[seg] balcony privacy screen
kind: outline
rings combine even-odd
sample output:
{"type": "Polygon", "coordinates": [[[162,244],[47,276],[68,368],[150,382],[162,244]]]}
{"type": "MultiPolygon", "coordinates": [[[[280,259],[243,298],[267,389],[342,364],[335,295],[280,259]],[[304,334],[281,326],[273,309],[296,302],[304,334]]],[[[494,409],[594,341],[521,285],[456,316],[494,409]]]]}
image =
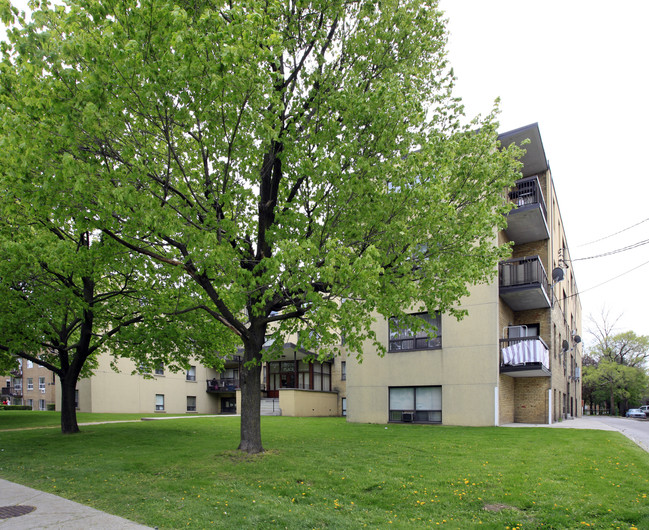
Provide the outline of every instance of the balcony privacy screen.
{"type": "Polygon", "coordinates": [[[540,363],[549,370],[549,354],[547,349],[541,340],[523,340],[525,341],[516,342],[502,349],[503,364],[508,365],[523,365],[526,363],[540,363]]]}

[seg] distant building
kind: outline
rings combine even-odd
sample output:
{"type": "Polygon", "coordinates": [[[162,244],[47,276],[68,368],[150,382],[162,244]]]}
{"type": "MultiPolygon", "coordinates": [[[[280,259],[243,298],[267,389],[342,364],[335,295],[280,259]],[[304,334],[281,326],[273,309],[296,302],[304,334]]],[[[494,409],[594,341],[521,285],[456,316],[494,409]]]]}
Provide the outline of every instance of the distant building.
{"type": "Polygon", "coordinates": [[[19,368],[11,372],[5,379],[5,386],[1,389],[2,399],[12,405],[25,405],[30,407],[34,410],[47,410],[48,405],[53,405],[55,402],[55,375],[49,370],[24,359],[18,359],[19,363],[19,368]]]}

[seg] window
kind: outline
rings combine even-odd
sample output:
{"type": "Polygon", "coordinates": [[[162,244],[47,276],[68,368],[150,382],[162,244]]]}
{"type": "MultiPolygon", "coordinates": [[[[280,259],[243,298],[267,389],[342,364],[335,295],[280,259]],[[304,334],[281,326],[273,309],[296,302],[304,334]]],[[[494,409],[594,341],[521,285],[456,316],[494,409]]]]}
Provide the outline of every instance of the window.
{"type": "Polygon", "coordinates": [[[341,380],[346,380],[346,361],[342,361],[341,364],[341,380]]]}
{"type": "Polygon", "coordinates": [[[27,381],[27,390],[33,390],[34,388],[33,382],[33,378],[28,378],[27,381]]]}
{"type": "Polygon", "coordinates": [[[27,405],[32,411],[33,409],[33,399],[28,399],[27,401],[27,405]]]}
{"type": "Polygon", "coordinates": [[[389,421],[398,422],[441,423],[442,419],[442,389],[438,386],[430,386],[428,387],[393,387],[389,388],[389,421]]]}
{"type": "Polygon", "coordinates": [[[155,410],[158,411],[163,411],[165,410],[164,401],[164,395],[160,394],[156,394],[155,399],[155,410]]]}
{"type": "Polygon", "coordinates": [[[46,406],[45,401],[44,399],[40,399],[39,402],[39,411],[44,411],[46,410],[46,406]]]}
{"type": "Polygon", "coordinates": [[[442,346],[441,321],[441,316],[438,312],[433,315],[426,313],[411,315],[424,321],[424,328],[419,328],[411,329],[405,322],[401,326],[396,318],[391,318],[389,322],[389,352],[420,350],[431,349],[440,349],[442,346]],[[430,338],[429,335],[431,326],[436,336],[430,338]]]}
{"type": "Polygon", "coordinates": [[[196,410],[196,396],[187,396],[187,411],[190,412],[195,412],[196,410]]]}
{"type": "Polygon", "coordinates": [[[46,388],[45,381],[45,377],[39,377],[39,389],[41,393],[44,393],[46,388]]]}
{"type": "Polygon", "coordinates": [[[186,380],[189,381],[196,381],[196,367],[194,366],[190,366],[186,373],[186,380]]]}
{"type": "Polygon", "coordinates": [[[342,403],[342,416],[346,416],[347,414],[347,398],[343,398],[341,399],[342,403]]]}
{"type": "Polygon", "coordinates": [[[160,363],[158,367],[156,367],[154,372],[155,374],[160,376],[164,375],[164,367],[163,363],[160,363]]]}

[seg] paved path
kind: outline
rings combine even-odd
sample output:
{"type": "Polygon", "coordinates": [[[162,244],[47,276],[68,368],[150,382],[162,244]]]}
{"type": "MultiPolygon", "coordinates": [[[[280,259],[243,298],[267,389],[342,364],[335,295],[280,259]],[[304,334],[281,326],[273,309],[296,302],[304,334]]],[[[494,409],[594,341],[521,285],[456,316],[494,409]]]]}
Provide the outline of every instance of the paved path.
{"type": "Polygon", "coordinates": [[[502,427],[538,427],[592,429],[599,430],[618,431],[634,442],[645,451],[649,452],[649,420],[644,420],[628,418],[601,416],[584,416],[577,418],[571,419],[549,425],[547,424],[523,424],[519,423],[502,425],[502,427]]]}
{"type": "Polygon", "coordinates": [[[13,529],[18,530],[54,529],[76,530],[99,529],[105,530],[118,529],[142,529],[149,528],[130,521],[74,502],[57,496],[0,479],[0,515],[4,516],[3,512],[31,507],[36,509],[27,514],[4,519],[0,519],[0,529],[5,530],[13,529]]]}

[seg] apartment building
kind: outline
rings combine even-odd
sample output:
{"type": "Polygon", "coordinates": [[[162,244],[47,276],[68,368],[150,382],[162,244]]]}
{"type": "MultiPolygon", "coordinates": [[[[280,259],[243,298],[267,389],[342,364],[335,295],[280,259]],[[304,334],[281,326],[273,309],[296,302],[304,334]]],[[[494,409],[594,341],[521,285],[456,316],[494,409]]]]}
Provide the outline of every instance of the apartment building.
{"type": "Polygon", "coordinates": [[[420,314],[439,329],[435,339],[402,328],[393,320],[378,320],[374,329],[389,351],[382,359],[368,348],[361,364],[350,360],[347,369],[348,420],[356,422],[413,422],[476,426],[499,425],[510,423],[550,423],[581,414],[581,307],[554,185],[537,123],[500,135],[502,145],[519,144],[529,139],[523,159],[522,177],[507,195],[514,206],[508,216],[508,228],[497,235],[500,243],[512,242],[512,258],[499,264],[497,282],[472,287],[470,295],[460,302],[470,314],[460,322],[447,315],[420,314]]]}
{"type": "MultiPolygon", "coordinates": [[[[500,138],[504,146],[529,139],[523,161],[522,177],[505,197],[513,203],[506,230],[493,234],[499,243],[512,243],[512,257],[499,264],[495,281],[470,288],[470,295],[459,302],[469,313],[461,322],[445,314],[419,314],[439,329],[436,338],[409,331],[392,319],[377,318],[374,330],[389,352],[381,358],[368,341],[362,363],[345,355],[317,364],[304,360],[310,353],[289,342],[284,345],[280,359],[264,364],[262,378],[262,413],[292,416],[347,416],[348,421],[379,423],[398,422],[477,426],[501,425],[511,423],[550,423],[581,414],[581,307],[555,188],[537,123],[504,133],[500,138]]],[[[240,401],[239,382],[240,358],[229,359],[221,373],[197,363],[188,370],[175,373],[162,366],[150,374],[140,374],[131,360],[118,360],[119,373],[112,370],[110,355],[103,355],[93,377],[79,381],[77,393],[78,410],[87,412],[182,413],[190,412],[224,414],[237,412],[240,401]]]]}
{"type": "Polygon", "coordinates": [[[12,405],[25,405],[30,407],[34,410],[47,410],[48,405],[53,405],[55,402],[55,375],[50,371],[27,360],[18,359],[19,364],[19,368],[10,372],[5,378],[5,385],[1,391],[1,399],[12,405]]]}

